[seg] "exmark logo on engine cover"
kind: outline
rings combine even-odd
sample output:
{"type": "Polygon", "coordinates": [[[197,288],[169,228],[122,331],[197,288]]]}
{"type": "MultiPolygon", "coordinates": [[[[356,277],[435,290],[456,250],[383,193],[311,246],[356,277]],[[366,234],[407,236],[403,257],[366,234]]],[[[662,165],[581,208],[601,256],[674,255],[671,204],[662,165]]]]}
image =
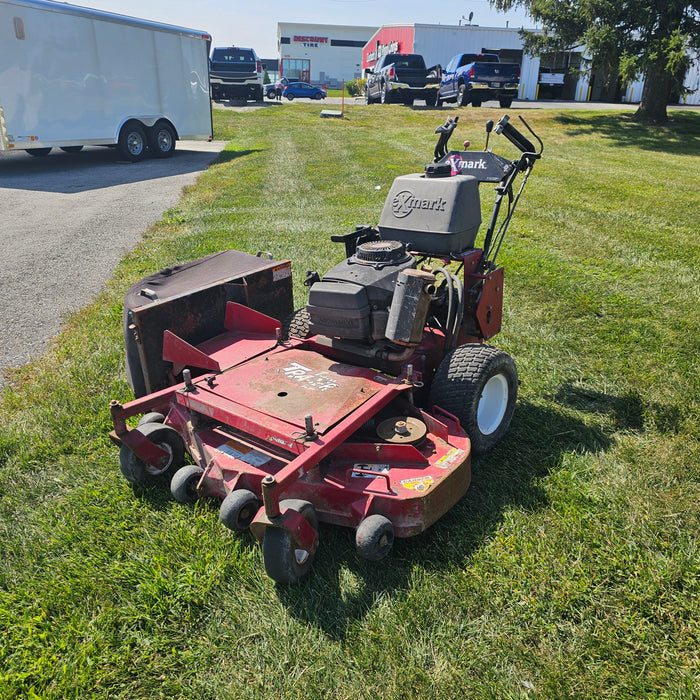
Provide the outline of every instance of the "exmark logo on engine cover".
{"type": "Polygon", "coordinates": [[[404,218],[411,214],[414,210],[422,210],[442,212],[446,211],[447,200],[441,197],[430,199],[422,199],[417,197],[409,190],[403,190],[394,196],[391,206],[393,215],[397,218],[404,218]]]}

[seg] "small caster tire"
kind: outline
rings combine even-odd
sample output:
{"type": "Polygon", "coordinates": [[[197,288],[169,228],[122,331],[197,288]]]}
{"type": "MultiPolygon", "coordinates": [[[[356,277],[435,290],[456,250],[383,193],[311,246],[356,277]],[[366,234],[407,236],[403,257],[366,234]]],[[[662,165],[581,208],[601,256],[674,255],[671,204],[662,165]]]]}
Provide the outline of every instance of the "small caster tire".
{"type": "Polygon", "coordinates": [[[185,448],[183,440],[177,431],[172,427],[158,423],[145,423],[137,428],[143,435],[169,453],[169,459],[163,467],[159,467],[146,463],[140,458],[125,444],[121,446],[119,456],[120,470],[127,481],[132,484],[140,486],[149,486],[164,480],[169,482],[173,475],[184,463],[185,448]]]}
{"type": "Polygon", "coordinates": [[[199,497],[197,486],[201,477],[204,472],[202,468],[197,465],[185,465],[178,470],[174,475],[171,481],[170,488],[171,494],[176,501],[183,504],[188,504],[196,502],[199,497]]]}
{"type": "Polygon", "coordinates": [[[138,426],[148,423],[164,423],[165,419],[164,414],[157,412],[148,412],[141,417],[138,422],[138,426]]]}
{"type": "Polygon", "coordinates": [[[392,547],[394,539],[394,529],[390,520],[384,516],[376,514],[367,517],[361,522],[356,531],[356,548],[358,553],[361,557],[370,561],[378,561],[387,556],[392,547]]]}
{"type": "Polygon", "coordinates": [[[219,516],[221,523],[233,531],[244,531],[249,528],[260,506],[257,496],[251,491],[244,489],[239,489],[231,492],[226,496],[221,505],[219,516]]]}
{"type": "MultiPolygon", "coordinates": [[[[314,558],[314,553],[298,548],[292,537],[290,532],[282,528],[267,526],[263,540],[263,556],[265,568],[267,575],[276,582],[282,584],[296,584],[300,582],[309,574],[314,558]]],[[[301,514],[314,529],[318,532],[318,519],[313,505],[307,501],[292,499],[280,501],[280,509],[292,508],[301,514]]]]}

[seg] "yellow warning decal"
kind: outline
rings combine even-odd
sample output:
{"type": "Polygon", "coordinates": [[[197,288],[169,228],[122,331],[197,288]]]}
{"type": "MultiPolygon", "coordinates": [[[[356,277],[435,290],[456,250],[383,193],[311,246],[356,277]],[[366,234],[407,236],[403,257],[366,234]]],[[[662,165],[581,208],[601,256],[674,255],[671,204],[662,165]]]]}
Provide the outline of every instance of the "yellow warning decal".
{"type": "Polygon", "coordinates": [[[443,468],[447,468],[453,464],[459,456],[461,452],[458,448],[452,448],[449,452],[442,456],[435,464],[438,467],[443,468]]]}
{"type": "Polygon", "coordinates": [[[405,479],[400,482],[403,487],[412,490],[420,492],[425,491],[434,483],[433,477],[429,476],[419,477],[405,479]]]}

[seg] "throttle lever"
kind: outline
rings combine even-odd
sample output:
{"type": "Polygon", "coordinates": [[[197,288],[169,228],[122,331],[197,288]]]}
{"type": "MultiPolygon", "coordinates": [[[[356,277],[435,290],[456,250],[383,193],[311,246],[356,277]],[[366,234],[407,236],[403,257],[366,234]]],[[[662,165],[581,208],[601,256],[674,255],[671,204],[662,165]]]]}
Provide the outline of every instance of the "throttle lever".
{"type": "Polygon", "coordinates": [[[513,126],[509,122],[509,115],[504,115],[495,126],[495,133],[503,135],[520,150],[524,153],[535,153],[535,146],[513,126]]]}

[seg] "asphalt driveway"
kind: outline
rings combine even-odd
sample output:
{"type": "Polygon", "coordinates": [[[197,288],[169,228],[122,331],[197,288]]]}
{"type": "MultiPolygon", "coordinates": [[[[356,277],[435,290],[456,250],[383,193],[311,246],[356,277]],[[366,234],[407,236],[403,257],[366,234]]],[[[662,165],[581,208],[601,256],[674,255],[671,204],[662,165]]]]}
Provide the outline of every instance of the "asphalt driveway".
{"type": "Polygon", "coordinates": [[[224,142],[180,141],[172,158],[147,160],[136,164],[120,163],[113,149],[87,148],[77,154],[67,154],[55,148],[47,158],[35,158],[23,152],[0,154],[0,197],[3,204],[0,219],[0,390],[7,384],[2,370],[21,366],[42,353],[51,338],[59,333],[66,314],[84,307],[97,295],[124,255],[138,244],[144,232],[180,199],[182,188],[194,182],[224,147],[224,142]]]}

